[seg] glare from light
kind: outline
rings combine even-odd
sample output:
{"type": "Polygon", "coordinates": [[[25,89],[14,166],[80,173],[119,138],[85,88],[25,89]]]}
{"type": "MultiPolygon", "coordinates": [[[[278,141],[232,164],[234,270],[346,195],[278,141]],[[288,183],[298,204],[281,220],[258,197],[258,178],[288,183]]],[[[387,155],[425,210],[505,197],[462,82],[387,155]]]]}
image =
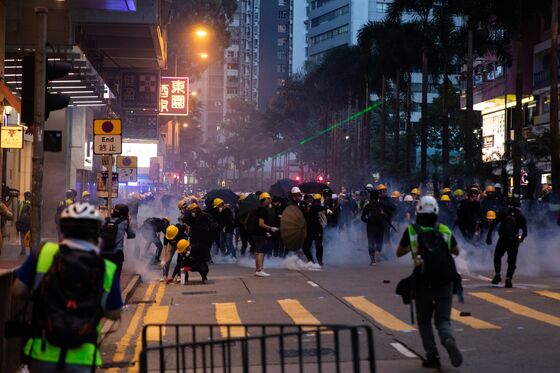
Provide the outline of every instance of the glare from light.
{"type": "Polygon", "coordinates": [[[345,140],[349,140],[350,137],[348,136],[350,135],[346,135],[345,138],[345,140]]]}
{"type": "Polygon", "coordinates": [[[199,53],[201,54],[199,55],[201,59],[208,59],[209,55],[209,54],[205,52],[201,52],[203,53],[199,53]]]}
{"type": "Polygon", "coordinates": [[[189,126],[190,125],[186,122],[184,123],[183,124],[183,128],[188,128],[189,126]]]}
{"type": "Polygon", "coordinates": [[[208,34],[208,32],[206,30],[202,29],[197,29],[195,32],[196,36],[199,38],[205,38],[208,34]]]}
{"type": "Polygon", "coordinates": [[[190,95],[191,93],[191,96],[197,96],[198,92],[196,91],[191,91],[190,95]]]}

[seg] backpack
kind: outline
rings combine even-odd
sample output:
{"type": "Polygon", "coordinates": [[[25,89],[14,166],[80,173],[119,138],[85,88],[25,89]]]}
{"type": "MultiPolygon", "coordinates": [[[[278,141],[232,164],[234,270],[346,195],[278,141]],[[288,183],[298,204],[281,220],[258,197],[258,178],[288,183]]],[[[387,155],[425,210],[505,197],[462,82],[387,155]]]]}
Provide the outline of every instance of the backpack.
{"type": "Polygon", "coordinates": [[[106,218],[105,222],[101,228],[100,232],[100,236],[103,242],[102,251],[105,252],[112,252],[115,250],[116,246],[119,242],[116,241],[119,228],[118,229],[119,225],[124,219],[119,218],[115,221],[112,220],[112,218],[106,218]]]}
{"type": "Polygon", "coordinates": [[[97,253],[82,250],[72,249],[62,245],[54,257],[51,267],[41,280],[37,289],[33,292],[34,302],[33,323],[35,336],[61,348],[58,365],[64,365],[67,350],[79,347],[85,343],[97,343],[97,328],[103,314],[103,305],[105,262],[97,253]]]}
{"type": "Polygon", "coordinates": [[[377,224],[379,224],[385,222],[385,215],[381,205],[378,201],[371,201],[368,205],[369,207],[366,206],[365,208],[369,208],[368,215],[368,223],[377,224]]]}
{"type": "Polygon", "coordinates": [[[420,226],[414,225],[414,229],[417,233],[417,240],[418,254],[422,259],[422,264],[415,268],[415,273],[416,279],[421,284],[431,287],[439,287],[457,281],[458,275],[453,257],[449,251],[449,246],[442,234],[437,230],[423,230],[420,226]]]}

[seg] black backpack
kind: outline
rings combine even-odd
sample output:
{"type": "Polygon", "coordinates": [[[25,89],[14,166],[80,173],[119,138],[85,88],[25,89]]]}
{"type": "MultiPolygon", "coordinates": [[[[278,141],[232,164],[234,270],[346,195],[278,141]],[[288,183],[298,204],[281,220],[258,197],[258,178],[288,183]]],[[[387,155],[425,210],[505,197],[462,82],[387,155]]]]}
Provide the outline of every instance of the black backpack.
{"type": "Polygon", "coordinates": [[[72,249],[65,246],[61,246],[58,253],[54,256],[52,265],[33,294],[34,298],[33,324],[35,337],[45,340],[61,349],[58,365],[63,367],[67,350],[76,348],[85,343],[97,344],[97,328],[103,314],[102,300],[104,292],[103,284],[104,280],[105,266],[104,259],[94,252],[72,249]]]}
{"type": "Polygon", "coordinates": [[[452,282],[457,282],[458,275],[453,257],[449,251],[448,243],[444,239],[441,233],[437,229],[428,231],[423,231],[421,227],[415,225],[414,227],[418,237],[418,253],[422,259],[422,265],[415,268],[416,281],[423,285],[434,287],[443,286],[452,282]]]}
{"type": "Polygon", "coordinates": [[[100,232],[100,236],[103,242],[102,248],[105,253],[109,252],[113,252],[118,242],[116,241],[117,237],[119,224],[125,220],[119,218],[114,221],[110,218],[106,218],[105,222],[101,228],[100,232]]]}

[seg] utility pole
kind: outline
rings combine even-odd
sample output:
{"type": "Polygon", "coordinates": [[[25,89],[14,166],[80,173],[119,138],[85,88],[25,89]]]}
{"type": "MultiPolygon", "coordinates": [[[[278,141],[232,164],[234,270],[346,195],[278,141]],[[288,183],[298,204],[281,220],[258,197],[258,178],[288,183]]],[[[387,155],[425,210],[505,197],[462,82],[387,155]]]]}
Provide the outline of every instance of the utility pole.
{"type": "Polygon", "coordinates": [[[43,171],[44,157],[43,142],[45,119],[44,115],[45,109],[46,65],[47,20],[48,9],[44,7],[37,7],[35,10],[35,71],[34,108],[34,121],[32,129],[33,137],[32,177],[31,224],[31,249],[38,249],[41,241],[42,197],[43,171]]]}
{"type": "Polygon", "coordinates": [[[108,217],[111,217],[112,209],[112,196],[113,182],[112,178],[113,160],[113,155],[109,153],[107,160],[107,166],[108,174],[106,186],[107,186],[107,207],[108,217]]]}

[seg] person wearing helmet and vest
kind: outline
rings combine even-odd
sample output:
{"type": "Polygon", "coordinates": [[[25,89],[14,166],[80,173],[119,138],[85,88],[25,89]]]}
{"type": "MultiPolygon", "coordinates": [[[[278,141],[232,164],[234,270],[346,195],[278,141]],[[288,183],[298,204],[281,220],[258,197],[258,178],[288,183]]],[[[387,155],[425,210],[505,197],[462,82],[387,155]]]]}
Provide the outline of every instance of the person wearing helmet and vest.
{"type": "Polygon", "coordinates": [[[262,277],[271,276],[263,270],[265,253],[267,253],[269,246],[269,239],[272,233],[278,232],[279,228],[270,225],[269,215],[268,210],[272,200],[270,193],[264,192],[259,194],[260,205],[256,211],[257,228],[253,235],[253,240],[255,244],[256,253],[255,258],[255,276],[262,277]]]}
{"type": "Polygon", "coordinates": [[[116,265],[100,256],[99,239],[101,225],[104,220],[95,206],[84,203],[77,203],[67,206],[60,214],[60,227],[63,238],[59,243],[49,242],[44,243],[36,254],[30,255],[24,263],[16,272],[16,278],[12,290],[14,296],[24,298],[32,297],[33,305],[31,334],[24,346],[23,353],[29,358],[29,372],[90,372],[101,365],[101,354],[98,347],[102,317],[116,320],[120,318],[123,303],[121,298],[119,280],[116,274],[116,265]]]}
{"type": "Polygon", "coordinates": [[[414,265],[414,289],[413,296],[416,308],[416,314],[419,331],[427,358],[421,363],[425,367],[439,369],[441,364],[432,328],[432,316],[442,344],[448,352],[452,365],[458,368],[462,363],[462,356],[454,339],[450,322],[454,284],[457,278],[453,255],[459,255],[459,248],[451,230],[446,226],[438,223],[439,207],[436,198],[429,196],[424,196],[418,201],[417,209],[416,224],[410,224],[404,233],[396,252],[399,258],[411,252],[414,265]]]}

